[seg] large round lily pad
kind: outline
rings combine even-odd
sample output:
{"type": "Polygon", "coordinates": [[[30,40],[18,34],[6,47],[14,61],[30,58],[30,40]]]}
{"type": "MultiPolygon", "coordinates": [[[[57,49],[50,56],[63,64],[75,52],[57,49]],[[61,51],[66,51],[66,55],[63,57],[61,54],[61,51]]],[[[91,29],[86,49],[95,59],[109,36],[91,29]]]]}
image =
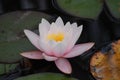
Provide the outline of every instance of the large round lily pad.
{"type": "Polygon", "coordinates": [[[40,74],[27,75],[29,76],[21,77],[14,80],[76,80],[78,79],[71,78],[61,74],[55,73],[38,73],[40,74]]]}
{"type": "Polygon", "coordinates": [[[67,13],[72,15],[75,16],[85,18],[90,18],[94,19],[98,16],[102,9],[102,4],[103,4],[102,0],[56,0],[59,8],[61,8],[64,12],[68,12],[67,13]]]}
{"type": "Polygon", "coordinates": [[[120,18],[120,0],[106,0],[107,5],[110,11],[114,17],[119,18],[120,18]]]}
{"type": "Polygon", "coordinates": [[[8,41],[4,42],[0,42],[0,56],[1,54],[0,58],[0,62],[8,63],[12,63],[17,62],[21,59],[20,53],[25,52],[23,51],[35,50],[35,47],[26,39],[20,39],[18,40],[7,42],[8,41]]]}
{"type": "Polygon", "coordinates": [[[26,29],[37,29],[40,22],[41,22],[41,18],[49,19],[52,17],[48,15],[40,12],[30,11],[17,11],[15,12],[8,13],[4,15],[1,15],[0,18],[0,42],[3,41],[8,41],[15,40],[21,37],[23,33],[23,30],[26,29]]]}
{"type": "Polygon", "coordinates": [[[38,31],[38,26],[41,21],[41,18],[44,18],[50,20],[51,18],[52,17],[48,15],[40,12],[30,11],[17,11],[15,12],[8,13],[4,15],[1,15],[0,18],[0,56],[1,54],[0,58],[0,62],[11,63],[18,62],[21,58],[20,53],[25,51],[29,51],[34,49],[36,48],[32,45],[31,44],[25,37],[24,32],[23,34],[24,29],[30,29],[36,31],[36,28],[38,31]]]}

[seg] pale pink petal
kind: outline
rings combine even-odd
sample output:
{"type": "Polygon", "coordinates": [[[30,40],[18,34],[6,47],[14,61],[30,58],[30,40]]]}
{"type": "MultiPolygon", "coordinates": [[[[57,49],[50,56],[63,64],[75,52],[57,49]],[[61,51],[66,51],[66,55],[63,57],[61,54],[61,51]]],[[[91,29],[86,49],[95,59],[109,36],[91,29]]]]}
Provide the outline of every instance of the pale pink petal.
{"type": "Polygon", "coordinates": [[[62,57],[64,55],[66,47],[65,49],[65,45],[60,42],[61,43],[57,43],[55,47],[54,46],[52,53],[53,51],[54,56],[58,57],[62,57]]]}
{"type": "Polygon", "coordinates": [[[59,58],[51,56],[44,54],[46,53],[43,53],[44,59],[48,61],[54,61],[58,59],[59,58]]]}
{"type": "Polygon", "coordinates": [[[39,46],[41,47],[42,51],[46,52],[44,53],[48,53],[52,50],[51,49],[49,45],[48,42],[42,39],[40,39],[39,42],[39,46]]]}
{"type": "Polygon", "coordinates": [[[52,50],[54,45],[55,47],[56,43],[56,42],[52,40],[47,41],[43,40],[40,39],[39,42],[39,44],[42,50],[43,51],[47,54],[50,55],[54,55],[50,53],[54,50],[52,50]]]}
{"type": "Polygon", "coordinates": [[[63,72],[63,73],[70,74],[71,74],[72,70],[71,65],[67,59],[61,58],[57,60],[56,59],[55,63],[59,70],[63,72]]]}
{"type": "Polygon", "coordinates": [[[94,43],[85,43],[83,44],[79,44],[74,46],[72,50],[63,57],[67,58],[70,58],[75,57],[80,55],[91,48],[92,46],[93,48],[94,43]]]}
{"type": "Polygon", "coordinates": [[[80,26],[75,28],[73,27],[72,27],[74,31],[73,32],[72,44],[75,44],[76,42],[79,38],[83,29],[83,25],[80,26]]]}
{"type": "Polygon", "coordinates": [[[42,38],[46,35],[47,35],[48,32],[50,28],[50,24],[46,19],[45,21],[44,17],[39,25],[40,38],[41,36],[42,38]]]}
{"type": "Polygon", "coordinates": [[[63,21],[61,17],[58,17],[55,23],[57,26],[61,27],[65,26],[64,25],[63,21]]]}
{"type": "Polygon", "coordinates": [[[77,23],[72,23],[71,26],[73,27],[77,27],[77,23]]]}
{"type": "Polygon", "coordinates": [[[63,31],[67,32],[71,31],[70,30],[71,25],[70,22],[67,22],[65,25],[64,29],[66,29],[63,31]]]}
{"type": "Polygon", "coordinates": [[[27,58],[34,59],[43,59],[43,56],[41,51],[31,51],[29,52],[25,52],[21,53],[21,55],[27,58]]]}
{"type": "Polygon", "coordinates": [[[50,29],[48,33],[49,34],[53,34],[54,32],[54,34],[58,32],[58,25],[56,25],[53,21],[50,27],[50,29]]]}
{"type": "Polygon", "coordinates": [[[41,23],[46,25],[46,26],[50,27],[50,24],[46,19],[42,18],[41,23]]]}
{"type": "Polygon", "coordinates": [[[81,34],[83,27],[83,25],[80,26],[76,28],[74,28],[74,30],[72,34],[72,37],[70,39],[70,44],[69,44],[67,49],[68,51],[72,49],[76,42],[79,38],[81,34]]]}
{"type": "Polygon", "coordinates": [[[27,37],[33,45],[37,48],[41,50],[40,46],[39,45],[39,36],[31,31],[29,30],[24,30],[24,32],[27,37]]]}
{"type": "Polygon", "coordinates": [[[67,22],[65,25],[65,27],[67,27],[71,26],[70,22],[67,22]]]}
{"type": "Polygon", "coordinates": [[[64,32],[64,40],[60,43],[64,44],[66,50],[66,48],[69,48],[66,46],[69,46],[67,45],[71,43],[71,41],[73,32],[73,28],[72,30],[70,22],[67,22],[65,25],[64,30],[63,34],[64,32]]]}

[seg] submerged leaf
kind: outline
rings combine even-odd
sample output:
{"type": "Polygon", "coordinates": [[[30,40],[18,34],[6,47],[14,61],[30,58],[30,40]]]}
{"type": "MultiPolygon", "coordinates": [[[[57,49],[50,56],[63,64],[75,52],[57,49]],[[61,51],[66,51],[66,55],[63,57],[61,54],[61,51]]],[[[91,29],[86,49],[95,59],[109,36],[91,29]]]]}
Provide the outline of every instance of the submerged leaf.
{"type": "Polygon", "coordinates": [[[15,69],[18,64],[19,63],[11,64],[2,64],[1,62],[0,67],[0,75],[8,73],[13,70],[15,69]]]}

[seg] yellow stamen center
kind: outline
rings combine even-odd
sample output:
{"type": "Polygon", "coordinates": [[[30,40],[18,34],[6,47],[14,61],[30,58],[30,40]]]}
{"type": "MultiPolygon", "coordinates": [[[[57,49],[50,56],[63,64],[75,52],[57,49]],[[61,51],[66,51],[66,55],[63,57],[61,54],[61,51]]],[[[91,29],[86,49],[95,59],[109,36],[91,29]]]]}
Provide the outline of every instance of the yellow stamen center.
{"type": "Polygon", "coordinates": [[[49,40],[53,40],[57,42],[62,41],[64,38],[64,34],[62,33],[53,34],[55,33],[51,34],[48,34],[47,39],[49,40]]]}

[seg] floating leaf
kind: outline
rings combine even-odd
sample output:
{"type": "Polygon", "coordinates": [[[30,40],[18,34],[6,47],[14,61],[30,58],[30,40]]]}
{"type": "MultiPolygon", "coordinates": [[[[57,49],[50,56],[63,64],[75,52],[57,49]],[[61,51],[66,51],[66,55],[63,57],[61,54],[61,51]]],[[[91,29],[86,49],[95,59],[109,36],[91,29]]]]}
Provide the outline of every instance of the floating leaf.
{"type": "Polygon", "coordinates": [[[17,62],[21,59],[20,53],[26,51],[33,50],[36,48],[31,44],[30,43],[27,39],[21,39],[19,40],[7,42],[1,42],[0,45],[0,56],[1,54],[0,58],[0,62],[8,63],[12,63],[17,62]]]}
{"type": "Polygon", "coordinates": [[[51,19],[50,18],[52,17],[48,15],[40,12],[30,11],[24,12],[26,11],[15,11],[17,12],[13,12],[0,16],[0,41],[8,41],[15,40],[22,36],[23,30],[26,29],[33,29],[38,28],[39,23],[41,22],[41,18],[51,19]]]}
{"type": "Polygon", "coordinates": [[[120,18],[120,0],[106,0],[107,5],[110,11],[113,15],[114,16],[117,18],[120,18]]]}
{"type": "Polygon", "coordinates": [[[68,13],[69,14],[73,15],[74,16],[86,18],[90,18],[95,19],[99,14],[102,9],[102,4],[103,4],[101,0],[57,0],[57,3],[59,7],[60,8],[64,11],[68,13]]]}
{"type": "Polygon", "coordinates": [[[0,56],[1,54],[0,58],[0,62],[11,63],[18,62],[21,58],[21,57],[19,53],[26,51],[34,50],[35,48],[28,40],[24,38],[25,36],[23,32],[24,29],[29,29],[36,30],[34,29],[38,28],[39,23],[41,22],[41,18],[45,18],[50,20],[51,18],[52,17],[48,15],[40,12],[30,11],[17,11],[15,12],[7,13],[7,14],[0,16],[0,56]]]}
{"type": "Polygon", "coordinates": [[[27,75],[29,76],[21,77],[14,80],[78,80],[76,79],[67,77],[67,76],[61,74],[55,73],[38,73],[40,74],[27,75]]]}

